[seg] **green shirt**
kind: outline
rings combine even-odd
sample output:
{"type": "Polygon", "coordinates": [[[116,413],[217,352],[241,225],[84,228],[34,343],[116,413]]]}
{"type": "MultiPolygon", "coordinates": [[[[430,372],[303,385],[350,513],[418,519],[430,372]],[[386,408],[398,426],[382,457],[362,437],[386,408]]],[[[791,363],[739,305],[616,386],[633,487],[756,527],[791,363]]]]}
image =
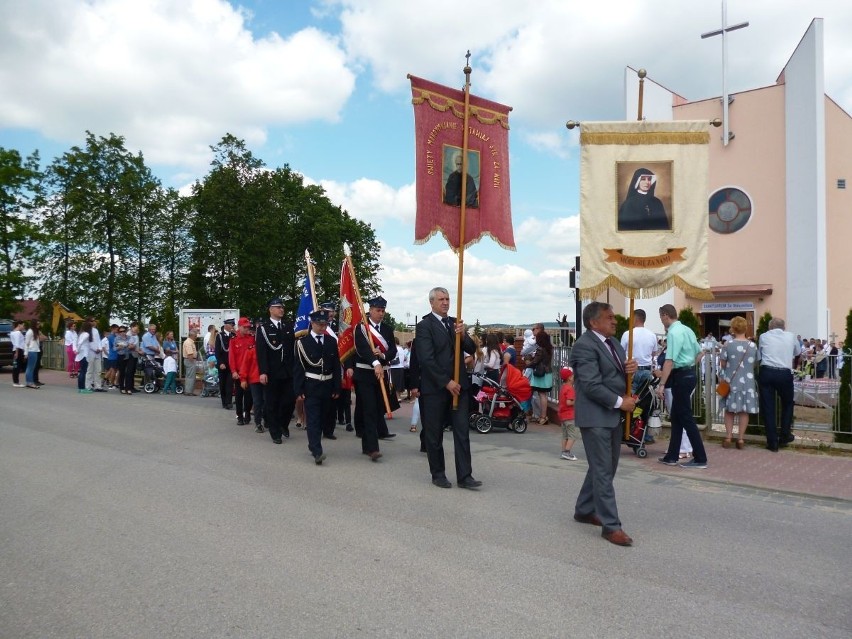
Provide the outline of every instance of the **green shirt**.
{"type": "Polygon", "coordinates": [[[666,354],[666,360],[673,360],[673,368],[679,368],[687,367],[691,368],[695,365],[696,357],[702,350],[692,330],[676,320],[668,328],[666,338],[667,345],[666,354]]]}

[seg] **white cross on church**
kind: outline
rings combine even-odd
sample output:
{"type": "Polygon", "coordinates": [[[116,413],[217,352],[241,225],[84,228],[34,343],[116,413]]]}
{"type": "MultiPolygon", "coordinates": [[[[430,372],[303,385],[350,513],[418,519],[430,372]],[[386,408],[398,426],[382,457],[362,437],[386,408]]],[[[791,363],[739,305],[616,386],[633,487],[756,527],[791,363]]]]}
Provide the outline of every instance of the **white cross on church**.
{"type": "Polygon", "coordinates": [[[749,22],[744,22],[729,26],[727,24],[727,1],[722,0],[722,28],[701,34],[701,39],[722,35],[722,89],[723,93],[722,97],[723,113],[723,145],[727,146],[729,142],[734,136],[729,130],[728,112],[729,102],[729,98],[727,90],[727,32],[737,30],[749,26],[749,22]]]}

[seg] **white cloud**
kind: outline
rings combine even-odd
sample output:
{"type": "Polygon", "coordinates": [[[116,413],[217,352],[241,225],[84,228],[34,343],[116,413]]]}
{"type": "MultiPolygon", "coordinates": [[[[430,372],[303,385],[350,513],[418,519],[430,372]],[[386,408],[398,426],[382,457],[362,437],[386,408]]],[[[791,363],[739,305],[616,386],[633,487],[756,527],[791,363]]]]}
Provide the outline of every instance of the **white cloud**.
{"type": "MultiPolygon", "coordinates": [[[[573,304],[568,287],[568,269],[546,269],[540,272],[503,260],[483,259],[474,250],[465,253],[465,270],[463,298],[463,319],[471,325],[478,320],[482,323],[530,324],[539,321],[552,321],[558,312],[570,313],[573,304]]],[[[447,248],[433,249],[424,247],[409,248],[383,245],[381,259],[383,265],[381,276],[385,297],[389,300],[389,310],[395,318],[404,322],[429,312],[428,291],[435,286],[444,286],[451,294],[451,314],[455,316],[457,297],[457,256],[447,248]]]]}
{"type": "Polygon", "coordinates": [[[374,179],[362,178],[350,183],[344,183],[328,180],[316,181],[305,177],[306,182],[321,185],[331,201],[345,209],[352,216],[380,228],[385,224],[413,224],[415,217],[415,184],[406,185],[398,189],[374,179]]]}
{"type": "Polygon", "coordinates": [[[104,136],[110,131],[126,136],[129,148],[143,149],[147,159],[154,163],[200,167],[209,162],[209,143],[229,131],[252,145],[264,143],[268,126],[318,120],[335,121],[355,87],[355,78],[336,39],[310,26],[283,38],[274,32],[256,39],[249,30],[248,15],[223,0],[193,0],[185,2],[129,2],[122,0],[34,0],[0,4],[0,127],[31,128],[54,140],[80,140],[85,128],[104,136]]]}
{"type": "MultiPolygon", "coordinates": [[[[698,99],[721,94],[721,39],[700,40],[700,33],[718,28],[721,23],[718,3],[692,3],[679,0],[647,0],[642,3],[607,0],[584,3],[549,0],[520,4],[513,0],[468,0],[463,10],[468,19],[446,19],[460,11],[455,0],[433,0],[425,13],[422,4],[388,0],[326,0],[329,5],[340,6],[345,47],[352,59],[372,69],[374,84],[385,92],[404,91],[406,72],[458,87],[463,84],[464,52],[472,50],[473,92],[513,106],[513,126],[530,145],[560,156],[565,146],[541,131],[563,131],[566,119],[623,119],[623,78],[624,66],[646,67],[651,78],[688,98],[698,99]]],[[[846,72],[852,59],[852,10],[847,3],[825,0],[801,3],[796,0],[761,0],[730,5],[727,24],[750,21],[749,27],[729,35],[729,90],[735,91],[773,84],[814,16],[825,18],[826,91],[848,111],[852,111],[852,76],[846,72]]]]}

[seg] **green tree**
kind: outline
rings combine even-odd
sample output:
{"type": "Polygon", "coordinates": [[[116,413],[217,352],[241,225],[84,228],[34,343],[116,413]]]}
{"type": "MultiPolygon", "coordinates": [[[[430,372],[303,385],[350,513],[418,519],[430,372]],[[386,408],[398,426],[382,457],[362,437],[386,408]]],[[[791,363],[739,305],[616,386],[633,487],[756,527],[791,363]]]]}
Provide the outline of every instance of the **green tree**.
{"type": "Polygon", "coordinates": [[[39,193],[42,174],[39,169],[39,157],[36,151],[24,160],[18,151],[0,147],[0,317],[9,317],[20,308],[17,299],[24,296],[26,287],[34,278],[26,273],[34,267],[39,235],[38,227],[33,218],[33,205],[39,193]]]}
{"type": "Polygon", "coordinates": [[[846,337],[841,350],[843,358],[843,366],[840,373],[840,385],[837,404],[834,414],[834,428],[837,432],[834,439],[838,442],[847,444],[852,443],[852,356],[852,309],[847,313],[846,324],[846,337]]]}
{"type": "Polygon", "coordinates": [[[629,330],[629,322],[628,318],[619,314],[615,314],[616,324],[616,338],[620,339],[621,334],[622,336],[625,332],[629,330]]]}
{"type": "Polygon", "coordinates": [[[156,247],[151,242],[150,226],[156,223],[151,216],[158,206],[159,183],[145,164],[141,153],[133,155],[125,147],[123,138],[114,134],[99,138],[87,130],[85,147],[74,147],[49,167],[48,190],[44,197],[43,219],[48,238],[43,255],[44,277],[41,289],[42,298],[59,299],[75,310],[106,320],[114,316],[137,318],[147,310],[138,300],[155,300],[156,275],[141,276],[152,261],[146,251],[153,252],[156,247]]]}
{"type": "Polygon", "coordinates": [[[769,323],[772,318],[772,314],[767,311],[760,317],[757,328],[756,333],[756,339],[763,333],[768,331],[769,323]]]}
{"type": "Polygon", "coordinates": [[[344,242],[348,243],[363,299],[367,299],[378,293],[378,245],[372,227],[351,217],[338,206],[332,205],[320,186],[303,184],[303,177],[286,166],[269,171],[246,147],[244,142],[228,134],[213,148],[214,157],[209,174],[194,185],[189,204],[192,210],[190,233],[192,245],[192,258],[186,280],[187,299],[190,305],[239,308],[245,313],[261,313],[271,295],[280,295],[288,309],[296,309],[300,289],[298,281],[306,275],[305,249],[315,263],[317,300],[337,299],[344,242]]]}
{"type": "Polygon", "coordinates": [[[700,330],[700,322],[690,306],[687,306],[680,311],[678,315],[678,320],[683,324],[691,329],[699,340],[701,339],[700,330]]]}

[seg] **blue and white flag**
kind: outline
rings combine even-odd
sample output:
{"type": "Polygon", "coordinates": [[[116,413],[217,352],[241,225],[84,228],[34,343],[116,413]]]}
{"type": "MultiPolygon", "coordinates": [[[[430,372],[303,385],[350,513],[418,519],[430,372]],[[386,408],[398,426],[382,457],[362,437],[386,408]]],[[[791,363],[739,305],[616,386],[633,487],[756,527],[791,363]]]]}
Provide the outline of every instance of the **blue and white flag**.
{"type": "Polygon", "coordinates": [[[301,281],[302,290],[295,321],[294,326],[295,337],[298,338],[303,336],[309,332],[310,328],[309,314],[315,310],[313,301],[315,297],[311,288],[310,279],[306,277],[301,281]]]}

